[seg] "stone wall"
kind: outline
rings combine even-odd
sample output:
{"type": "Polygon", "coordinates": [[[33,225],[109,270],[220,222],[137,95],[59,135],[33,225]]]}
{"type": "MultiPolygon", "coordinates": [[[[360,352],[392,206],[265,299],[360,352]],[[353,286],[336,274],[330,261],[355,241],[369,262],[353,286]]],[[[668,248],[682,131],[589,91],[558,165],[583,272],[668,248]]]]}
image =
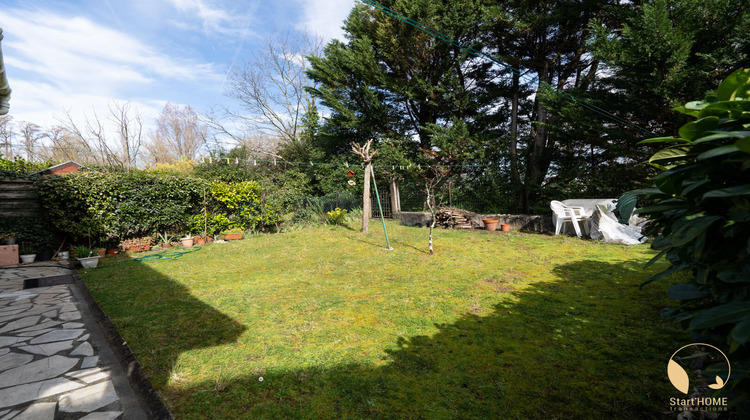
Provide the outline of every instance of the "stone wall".
{"type": "MultiPolygon", "coordinates": [[[[554,227],[551,214],[547,215],[519,215],[497,214],[477,214],[472,217],[472,223],[483,226],[482,219],[487,218],[497,218],[503,224],[509,224],[511,230],[516,230],[529,231],[543,233],[554,232],[554,227]]],[[[403,224],[409,226],[428,226],[430,222],[430,213],[422,212],[403,212],[394,214],[394,218],[399,220],[403,224]]]]}

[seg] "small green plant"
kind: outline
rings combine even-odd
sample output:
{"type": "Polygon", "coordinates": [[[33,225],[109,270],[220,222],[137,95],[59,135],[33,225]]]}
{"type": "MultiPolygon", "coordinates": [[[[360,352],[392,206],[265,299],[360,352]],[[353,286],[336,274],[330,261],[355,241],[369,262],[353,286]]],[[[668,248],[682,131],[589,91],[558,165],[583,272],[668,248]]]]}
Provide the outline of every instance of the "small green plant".
{"type": "Polygon", "coordinates": [[[241,233],[245,233],[243,229],[238,227],[234,227],[234,228],[227,229],[221,232],[223,234],[241,233]]]}
{"type": "Polygon", "coordinates": [[[83,258],[90,257],[93,252],[90,248],[84,245],[78,245],[74,247],[73,246],[73,251],[74,255],[78,258],[83,258]]]}
{"type": "Polygon", "coordinates": [[[157,235],[161,243],[169,243],[172,241],[173,237],[167,232],[163,232],[165,233],[157,233],[157,235]]]}
{"type": "Polygon", "coordinates": [[[335,210],[327,212],[327,223],[334,225],[344,225],[346,221],[347,210],[336,207],[335,210]]]}
{"type": "Polygon", "coordinates": [[[357,222],[355,221],[361,220],[362,213],[362,209],[360,208],[355,208],[351,210],[346,214],[346,220],[348,221],[352,221],[357,222]]]}

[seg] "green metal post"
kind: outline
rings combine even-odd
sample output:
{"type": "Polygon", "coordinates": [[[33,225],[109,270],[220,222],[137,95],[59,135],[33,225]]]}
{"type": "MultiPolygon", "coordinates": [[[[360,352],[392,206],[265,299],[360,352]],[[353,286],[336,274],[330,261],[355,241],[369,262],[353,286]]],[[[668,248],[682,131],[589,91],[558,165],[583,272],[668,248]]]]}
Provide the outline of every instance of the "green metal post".
{"type": "Polygon", "coordinates": [[[376,194],[376,198],[378,202],[379,209],[384,230],[387,246],[386,250],[392,250],[394,249],[390,246],[388,236],[381,204],[377,187],[374,174],[374,169],[371,169],[371,173],[373,184],[376,194]]]}

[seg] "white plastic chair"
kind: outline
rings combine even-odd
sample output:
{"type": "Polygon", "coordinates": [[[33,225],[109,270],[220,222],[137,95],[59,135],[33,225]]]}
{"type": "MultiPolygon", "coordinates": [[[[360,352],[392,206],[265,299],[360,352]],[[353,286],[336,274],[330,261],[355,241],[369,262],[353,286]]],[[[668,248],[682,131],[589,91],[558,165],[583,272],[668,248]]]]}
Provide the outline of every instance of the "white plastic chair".
{"type": "Polygon", "coordinates": [[[555,235],[559,235],[562,231],[563,235],[566,232],[565,223],[570,222],[573,226],[577,236],[580,238],[582,235],[579,223],[583,221],[584,231],[588,236],[589,232],[588,222],[590,217],[585,215],[583,207],[573,206],[567,206],[558,201],[550,201],[550,207],[553,212],[553,217],[555,224],[555,235]]]}

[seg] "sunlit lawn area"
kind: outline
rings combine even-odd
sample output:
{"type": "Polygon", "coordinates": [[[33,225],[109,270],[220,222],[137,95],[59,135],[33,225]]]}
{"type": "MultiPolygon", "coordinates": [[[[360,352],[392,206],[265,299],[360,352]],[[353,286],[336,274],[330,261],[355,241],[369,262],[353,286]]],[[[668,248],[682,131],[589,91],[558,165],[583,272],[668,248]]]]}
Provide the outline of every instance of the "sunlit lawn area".
{"type": "Polygon", "coordinates": [[[359,233],[357,227],[322,227],[209,246],[175,260],[126,264],[81,273],[104,311],[111,317],[177,418],[483,418],[652,418],[661,416],[675,392],[666,378],[666,362],[676,349],[690,342],[690,336],[659,316],[660,309],[673,303],[665,296],[666,283],[637,288],[657,268],[642,269],[653,254],[646,245],[630,247],[534,234],[436,230],[435,255],[427,254],[427,230],[400,226],[394,222],[387,225],[393,251],[386,251],[381,224],[372,222],[370,235],[359,233]]]}

